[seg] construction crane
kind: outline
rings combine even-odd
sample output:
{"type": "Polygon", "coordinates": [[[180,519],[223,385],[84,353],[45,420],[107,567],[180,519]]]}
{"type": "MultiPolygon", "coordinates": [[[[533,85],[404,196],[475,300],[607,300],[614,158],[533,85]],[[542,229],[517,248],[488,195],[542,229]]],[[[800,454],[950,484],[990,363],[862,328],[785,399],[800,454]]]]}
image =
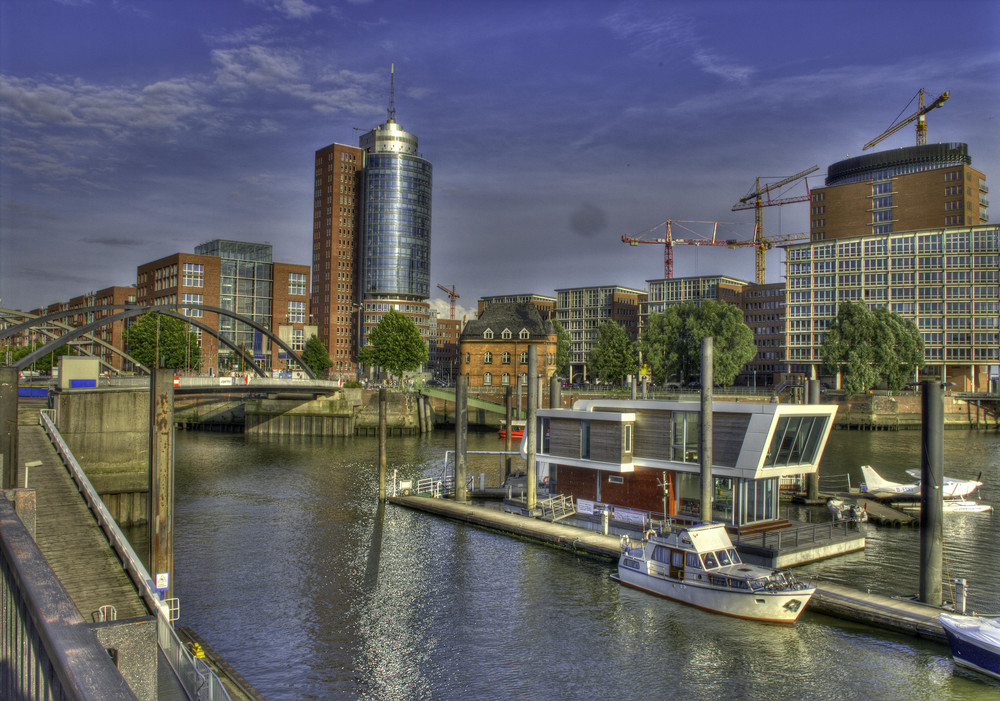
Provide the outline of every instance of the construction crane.
{"type": "Polygon", "coordinates": [[[454,284],[450,290],[442,285],[438,284],[437,287],[447,293],[450,300],[450,317],[453,321],[455,318],[455,300],[459,298],[460,296],[455,290],[454,284]]]}
{"type": "Polygon", "coordinates": [[[753,208],[755,212],[755,226],[753,242],[755,249],[755,282],[762,285],[766,283],[766,251],[772,247],[774,243],[781,241],[785,242],[809,238],[807,234],[794,234],[783,237],[764,237],[763,232],[763,206],[776,206],[809,200],[808,182],[806,180],[806,195],[772,198],[770,194],[805,177],[819,169],[818,165],[805,170],[771,184],[761,186],[760,177],[756,178],[754,190],[742,198],[732,208],[732,212],[753,208]]]}
{"type": "Polygon", "coordinates": [[[738,247],[757,245],[752,241],[733,239],[721,240],[717,239],[719,222],[704,222],[688,221],[682,222],[669,219],[636,236],[625,234],[621,236],[622,241],[632,246],[636,246],[640,244],[659,244],[664,246],[664,279],[673,279],[673,247],[677,245],[712,246],[738,247]],[[695,232],[683,224],[709,224],[713,225],[711,237],[697,238],[674,238],[673,233],[673,225],[678,225],[695,235],[695,232]],[[664,226],[665,226],[665,236],[657,238],[643,238],[664,226]]]}
{"type": "Polygon", "coordinates": [[[925,107],[925,93],[922,87],[918,92],[918,111],[911,115],[897,122],[884,132],[866,144],[862,150],[867,150],[901,129],[916,120],[916,145],[921,146],[927,143],[925,115],[934,109],[942,106],[950,97],[950,91],[945,91],[929,105],[925,107]]]}

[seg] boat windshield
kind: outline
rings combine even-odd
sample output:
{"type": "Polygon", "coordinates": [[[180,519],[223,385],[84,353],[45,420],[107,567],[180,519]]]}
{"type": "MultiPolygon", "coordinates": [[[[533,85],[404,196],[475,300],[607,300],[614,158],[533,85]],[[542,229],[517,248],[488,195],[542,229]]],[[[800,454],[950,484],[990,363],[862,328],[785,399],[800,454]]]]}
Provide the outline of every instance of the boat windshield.
{"type": "Polygon", "coordinates": [[[701,557],[703,557],[704,565],[705,569],[714,569],[719,566],[715,554],[710,552],[711,553],[706,553],[701,557]]]}
{"type": "Polygon", "coordinates": [[[732,564],[730,557],[727,551],[721,550],[716,553],[719,562],[721,566],[728,566],[732,564]]]}

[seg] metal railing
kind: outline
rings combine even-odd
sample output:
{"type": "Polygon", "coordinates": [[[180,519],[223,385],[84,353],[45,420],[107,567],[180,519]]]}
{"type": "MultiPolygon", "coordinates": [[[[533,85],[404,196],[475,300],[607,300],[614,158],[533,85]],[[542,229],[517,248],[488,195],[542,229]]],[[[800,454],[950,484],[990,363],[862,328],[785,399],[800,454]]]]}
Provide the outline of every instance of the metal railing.
{"type": "Polygon", "coordinates": [[[7,499],[0,496],[0,647],[3,662],[0,666],[0,699],[41,699],[45,701],[132,701],[136,698],[93,631],[87,624],[7,499]]]}
{"type": "Polygon", "coordinates": [[[175,633],[172,623],[178,617],[177,599],[165,601],[160,599],[151,577],[103,503],[47,413],[43,411],[40,415],[40,422],[66,466],[89,508],[97,519],[98,523],[150,611],[156,616],[158,645],[190,697],[207,701],[229,700],[229,696],[219,679],[204,662],[194,657],[175,633]]]}
{"type": "Polygon", "coordinates": [[[752,545],[779,552],[784,548],[792,548],[831,540],[841,531],[846,538],[851,527],[851,522],[840,520],[807,525],[795,528],[786,528],[742,535],[737,533],[736,540],[736,545],[752,545]]]}
{"type": "Polygon", "coordinates": [[[541,511],[541,519],[555,521],[574,514],[576,510],[572,496],[558,494],[545,499],[538,500],[537,504],[541,511]]]}

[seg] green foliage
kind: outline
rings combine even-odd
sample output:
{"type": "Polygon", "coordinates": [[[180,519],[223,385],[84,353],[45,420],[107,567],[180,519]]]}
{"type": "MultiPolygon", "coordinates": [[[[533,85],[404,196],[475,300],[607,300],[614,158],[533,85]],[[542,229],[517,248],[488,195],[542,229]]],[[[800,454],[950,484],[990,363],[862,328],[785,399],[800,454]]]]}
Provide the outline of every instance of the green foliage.
{"type": "Polygon", "coordinates": [[[190,330],[190,325],[175,317],[159,314],[154,312],[141,316],[123,332],[123,342],[129,354],[150,369],[157,367],[156,359],[158,351],[161,359],[160,367],[173,368],[195,368],[199,366],[201,351],[196,334],[190,330]]]}
{"type": "Polygon", "coordinates": [[[401,313],[393,310],[384,315],[374,330],[368,336],[368,345],[359,352],[358,357],[359,361],[368,365],[381,367],[392,375],[402,378],[404,372],[418,368],[429,359],[428,345],[420,335],[419,330],[413,320],[401,313]]]}
{"type": "MultiPolygon", "coordinates": [[[[242,373],[252,368],[244,355],[228,347],[227,351],[220,354],[219,365],[220,371],[234,371],[242,373]]],[[[248,356],[253,357],[252,351],[244,344],[238,344],[238,348],[248,356]]]]}
{"type": "Polygon", "coordinates": [[[322,342],[316,335],[312,335],[306,343],[303,351],[301,355],[303,362],[315,373],[317,377],[322,377],[326,370],[331,367],[333,363],[329,356],[328,350],[322,342]]]}
{"type": "Polygon", "coordinates": [[[597,340],[588,357],[588,365],[592,374],[604,383],[620,384],[627,375],[637,373],[639,366],[635,345],[628,337],[625,331],[616,323],[612,321],[606,321],[599,327],[597,340]]]}
{"type": "Polygon", "coordinates": [[[651,314],[644,327],[641,343],[644,362],[649,365],[653,382],[660,384],[675,378],[684,382],[701,377],[701,338],[713,336],[713,382],[724,386],[731,385],[745,364],[755,357],[756,349],[752,332],[744,322],[741,310],[733,305],[706,300],[700,306],[693,302],[668,307],[664,312],[651,314]]]}
{"type": "Polygon", "coordinates": [[[570,369],[570,350],[571,338],[569,334],[558,321],[553,320],[553,326],[557,334],[556,371],[557,376],[569,378],[570,369]]]}
{"type": "MultiPolygon", "coordinates": [[[[58,358],[67,354],[73,356],[78,354],[68,345],[64,345],[37,359],[30,368],[39,373],[49,373],[54,364],[58,368],[58,358]]],[[[0,349],[0,360],[6,365],[9,352],[9,364],[12,365],[30,353],[45,345],[48,341],[43,342],[39,341],[29,345],[20,347],[4,346],[0,349]]]]}
{"type": "Polygon", "coordinates": [[[844,392],[849,396],[864,392],[883,381],[890,390],[901,390],[914,372],[924,364],[923,342],[914,321],[902,319],[899,315],[883,307],[872,311],[863,303],[842,302],[839,306],[838,315],[827,331],[822,348],[825,373],[842,372],[844,392]]]}

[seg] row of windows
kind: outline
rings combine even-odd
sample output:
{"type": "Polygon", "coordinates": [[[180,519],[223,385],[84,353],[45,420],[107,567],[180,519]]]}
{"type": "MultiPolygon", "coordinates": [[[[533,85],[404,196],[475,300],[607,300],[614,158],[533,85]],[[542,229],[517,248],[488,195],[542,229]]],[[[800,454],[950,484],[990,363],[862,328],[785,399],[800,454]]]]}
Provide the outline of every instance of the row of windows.
{"type": "MultiPolygon", "coordinates": [[[[493,386],[493,374],[488,372],[483,374],[483,386],[493,386]]],[[[509,386],[510,384],[511,377],[509,373],[503,373],[500,377],[500,382],[501,386],[509,386]]],[[[519,384],[522,386],[527,386],[527,373],[523,373],[519,375],[519,384]]]]}
{"type": "MultiPolygon", "coordinates": [[[[501,339],[507,340],[512,338],[512,332],[508,329],[505,328],[501,333],[501,339]]],[[[489,340],[494,338],[494,334],[493,330],[488,328],[483,332],[483,338],[489,340]]],[[[530,332],[526,329],[522,329],[519,333],[519,339],[525,340],[530,338],[530,332]]]]}

